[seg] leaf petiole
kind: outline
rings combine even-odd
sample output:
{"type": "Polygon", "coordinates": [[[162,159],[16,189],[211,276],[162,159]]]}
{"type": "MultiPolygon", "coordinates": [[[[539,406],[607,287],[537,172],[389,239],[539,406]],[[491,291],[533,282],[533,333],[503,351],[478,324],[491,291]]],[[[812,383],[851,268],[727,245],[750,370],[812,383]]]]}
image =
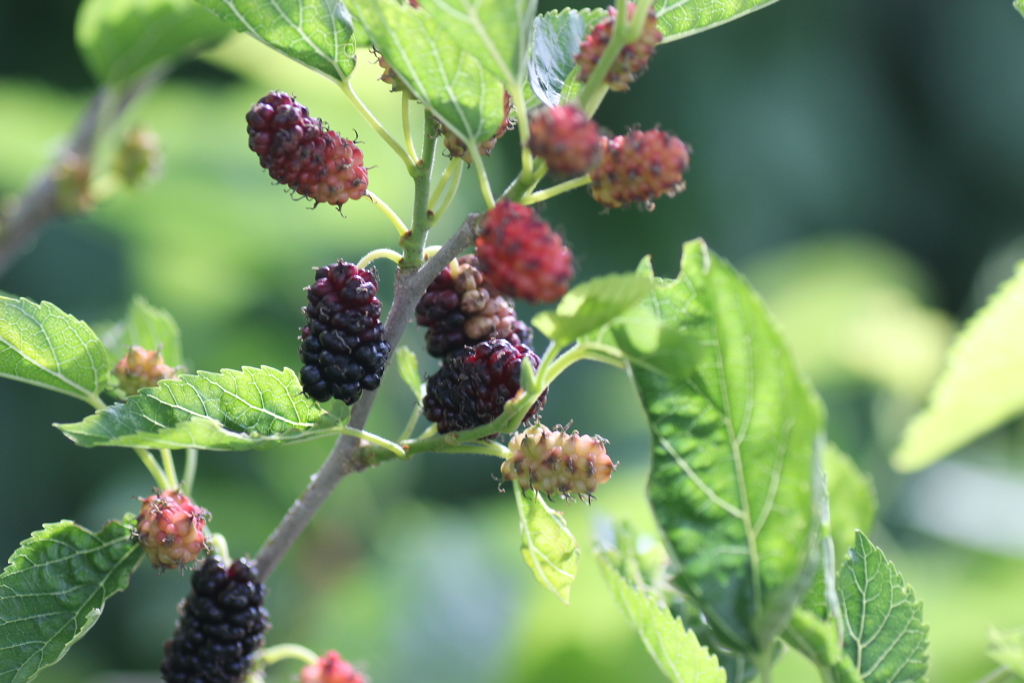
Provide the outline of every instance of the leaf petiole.
{"type": "Polygon", "coordinates": [[[409,231],[402,219],[391,209],[389,205],[368,189],[365,194],[370,199],[371,203],[385,215],[397,230],[401,238],[406,235],[409,231]]]}
{"type": "Polygon", "coordinates": [[[339,87],[359,113],[381,137],[398,155],[405,164],[410,175],[414,173],[415,163],[412,157],[406,150],[383,126],[361,100],[352,88],[348,79],[340,82],[339,87]]]}
{"type": "Polygon", "coordinates": [[[533,192],[523,198],[520,203],[527,206],[548,200],[563,193],[588,185],[592,182],[590,175],[589,174],[568,180],[539,191],[533,192]]]}
{"type": "Polygon", "coordinates": [[[402,111],[403,130],[405,139],[406,150],[410,159],[414,165],[420,163],[414,146],[412,138],[412,132],[410,120],[411,116],[411,95],[407,90],[403,90],[402,111]]]}
{"type": "Polygon", "coordinates": [[[495,205],[495,201],[488,176],[483,164],[482,157],[475,143],[467,146],[479,180],[480,189],[486,205],[488,209],[493,209],[495,205]]]}
{"type": "Polygon", "coordinates": [[[365,268],[374,261],[380,259],[387,259],[397,264],[401,262],[402,256],[400,253],[391,249],[382,248],[370,251],[359,260],[356,265],[357,268],[365,268]]]}
{"type": "Polygon", "coordinates": [[[178,489],[179,487],[175,464],[171,450],[167,448],[160,449],[163,468],[168,484],[167,488],[174,489],[178,489]]]}
{"type": "Polygon", "coordinates": [[[257,654],[256,659],[266,666],[270,666],[285,660],[292,659],[298,660],[309,664],[316,664],[319,660],[319,656],[311,650],[301,645],[290,643],[285,643],[261,649],[257,654]]]}

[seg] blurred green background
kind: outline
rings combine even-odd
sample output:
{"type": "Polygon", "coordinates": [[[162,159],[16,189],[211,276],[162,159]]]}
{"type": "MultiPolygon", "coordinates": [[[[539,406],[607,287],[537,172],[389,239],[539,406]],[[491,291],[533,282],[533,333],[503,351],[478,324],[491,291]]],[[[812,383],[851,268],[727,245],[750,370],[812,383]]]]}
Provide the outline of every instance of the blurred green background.
{"type": "MultiPolygon", "coordinates": [[[[890,471],[886,458],[940,367],[950,335],[1024,256],[1024,22],[1007,0],[835,0],[787,0],[723,27],[662,48],[630,94],[609,96],[597,119],[614,133],[658,124],[693,144],[688,190],[650,214],[629,210],[602,213],[582,190],[542,207],[578,255],[579,279],[631,268],[649,252],[660,275],[674,277],[682,241],[699,235],[748,274],[785,326],[791,343],[830,405],[830,435],[874,477],[882,504],[874,537],[916,590],[931,628],[932,682],[975,681],[995,666],[985,657],[988,628],[1024,625],[1024,432],[1014,423],[922,474],[903,478],[890,471]]],[[[424,456],[347,478],[272,579],[270,643],[297,641],[316,649],[337,648],[381,683],[663,680],[610,599],[588,552],[592,537],[619,516],[652,528],[643,493],[649,446],[643,414],[623,374],[604,367],[576,366],[554,387],[543,418],[607,437],[621,468],[593,506],[572,505],[567,517],[586,551],[568,609],[533,581],[520,556],[513,498],[497,492],[498,461],[480,456],[424,456]]],[[[163,176],[155,185],[118,196],[90,215],[51,223],[31,250],[0,276],[0,290],[54,303],[91,323],[117,319],[135,291],[178,317],[191,370],[263,364],[298,368],[295,338],[311,267],[395,244],[394,229],[365,201],[346,205],[344,214],[294,201],[268,178],[246,146],[244,112],[269,89],[288,90],[343,135],[360,133],[374,191],[407,216],[411,183],[394,157],[328,81],[237,35],[139,102],[125,120],[155,129],[165,149],[163,176]]],[[[68,517],[93,527],[136,507],[151,481],[130,450],[76,450],[51,424],[84,417],[84,404],[25,385],[4,381],[0,386],[0,554],[7,555],[40,524],[68,517]]],[[[75,0],[0,1],[0,197],[15,195],[51,160],[93,87],[72,46],[75,0]]],[[[328,441],[274,450],[203,456],[196,495],[236,554],[253,553],[327,454],[328,441]]],[[[143,570],[79,646],[38,681],[152,682],[186,579],[143,570]]],[[[397,102],[362,53],[355,88],[391,129],[398,129],[397,102]]],[[[396,436],[413,404],[408,392],[390,375],[370,427],[396,436]]],[[[431,242],[438,242],[482,202],[467,173],[460,196],[431,242]]],[[[496,188],[512,177],[517,156],[513,134],[500,142],[490,171],[496,188]]],[[[776,680],[816,680],[799,658],[785,656],[776,680]]],[[[270,681],[288,681],[298,666],[272,668],[270,681]]],[[[431,370],[416,329],[406,339],[431,370]]]]}

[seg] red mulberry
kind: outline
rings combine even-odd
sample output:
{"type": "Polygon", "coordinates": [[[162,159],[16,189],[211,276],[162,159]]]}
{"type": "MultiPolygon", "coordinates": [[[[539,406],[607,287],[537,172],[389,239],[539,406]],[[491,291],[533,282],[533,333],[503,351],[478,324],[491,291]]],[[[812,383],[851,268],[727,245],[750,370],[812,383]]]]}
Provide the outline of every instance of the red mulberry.
{"type": "MultiPolygon", "coordinates": [[[[657,45],[661,42],[663,36],[657,28],[657,17],[655,11],[652,7],[649,11],[639,38],[623,48],[607,73],[605,80],[612,91],[629,91],[629,84],[645,71],[657,45]]],[[[609,7],[610,16],[601,21],[581,43],[579,52],[575,58],[580,67],[580,82],[587,82],[610,41],[617,21],[617,10],[613,7],[609,7]]],[[[632,19],[635,7],[633,2],[627,4],[629,20],[632,19]]]]}
{"type": "Polygon", "coordinates": [[[300,673],[299,683],[366,683],[366,678],[349,663],[341,657],[337,651],[331,650],[326,653],[315,663],[303,667],[300,673]]]}
{"type": "Polygon", "coordinates": [[[603,139],[603,152],[600,165],[591,172],[592,183],[590,191],[594,199],[604,205],[615,208],[625,203],[636,202],[645,210],[654,210],[653,200],[663,195],[673,196],[685,189],[684,175],[689,168],[690,150],[680,139],[661,130],[654,129],[646,131],[634,130],[624,136],[603,139]]]}
{"type": "Polygon", "coordinates": [[[194,562],[205,548],[205,537],[203,532],[206,523],[207,511],[196,505],[186,496],[178,490],[166,490],[161,493],[152,495],[144,499],[137,519],[138,523],[137,532],[139,542],[153,566],[162,569],[179,569],[194,562]]]}
{"type": "Polygon", "coordinates": [[[525,490],[532,489],[550,496],[559,495],[567,499],[575,494],[581,499],[585,497],[589,500],[599,485],[607,482],[616,466],[606,452],[606,443],[603,439],[574,432],[570,434],[560,429],[553,431],[538,424],[512,437],[508,446],[513,455],[502,464],[501,469],[504,479],[518,483],[525,490]]]}
{"type": "Polygon", "coordinates": [[[575,106],[568,105],[537,109],[530,113],[530,137],[529,148],[534,155],[543,159],[552,172],[567,177],[581,176],[594,168],[601,159],[601,137],[597,124],[588,118],[584,112],[575,106]]]}

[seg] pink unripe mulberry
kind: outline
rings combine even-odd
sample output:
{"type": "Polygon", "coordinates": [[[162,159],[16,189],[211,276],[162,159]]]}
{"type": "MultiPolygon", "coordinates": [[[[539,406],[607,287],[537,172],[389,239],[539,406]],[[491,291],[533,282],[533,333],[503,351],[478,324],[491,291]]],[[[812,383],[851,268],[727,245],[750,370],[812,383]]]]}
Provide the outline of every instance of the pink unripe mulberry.
{"type": "Polygon", "coordinates": [[[482,270],[491,286],[500,293],[533,302],[555,302],[564,295],[574,274],[572,254],[558,234],[530,208],[507,200],[501,200],[485,214],[479,225],[476,243],[477,254],[482,270]]]}
{"type": "Polygon", "coordinates": [[[170,489],[143,499],[137,527],[138,540],[154,567],[162,569],[178,569],[194,563],[205,547],[204,530],[208,511],[196,505],[180,491],[170,489]]]}
{"type": "MultiPolygon", "coordinates": [[[[642,31],[638,39],[623,48],[608,71],[604,79],[611,91],[629,91],[629,84],[647,69],[650,58],[663,37],[657,26],[657,17],[653,6],[648,12],[642,31]]],[[[617,20],[617,10],[613,7],[609,7],[609,16],[598,23],[589,35],[581,42],[579,52],[575,58],[580,67],[579,80],[584,83],[588,81],[612,37],[617,20]]],[[[635,10],[634,3],[628,2],[627,15],[631,21],[635,10]]]]}
{"type": "Polygon", "coordinates": [[[597,124],[588,118],[583,111],[572,105],[536,109],[530,113],[530,136],[529,147],[531,152],[544,160],[551,171],[562,176],[573,177],[585,174],[596,166],[601,156],[601,137],[597,124]]]}
{"type": "Polygon", "coordinates": [[[501,469],[504,479],[518,483],[523,490],[533,489],[549,496],[561,496],[567,499],[574,495],[580,498],[590,500],[599,485],[608,482],[616,466],[606,452],[606,441],[599,437],[582,435],[575,431],[571,434],[559,428],[553,431],[541,425],[536,425],[513,436],[509,443],[509,449],[512,454],[502,465],[501,469]]]}
{"type": "Polygon", "coordinates": [[[616,208],[630,202],[637,202],[644,210],[654,210],[654,200],[664,195],[671,197],[685,189],[684,175],[689,168],[690,148],[678,138],[658,129],[646,130],[634,130],[623,136],[604,138],[601,162],[591,173],[592,182],[590,192],[594,199],[605,206],[616,208]]]}
{"type": "Polygon", "coordinates": [[[316,663],[308,665],[302,668],[299,678],[300,683],[365,683],[367,679],[348,662],[342,658],[336,650],[329,650],[316,663]]]}
{"type": "Polygon", "coordinates": [[[340,206],[350,199],[358,199],[366,193],[368,179],[362,153],[353,141],[341,137],[333,131],[325,129],[321,120],[309,116],[308,109],[283,92],[274,91],[258,101],[246,115],[250,148],[258,155],[260,162],[274,180],[286,185],[300,195],[313,199],[317,204],[324,203],[340,206]]]}
{"type": "Polygon", "coordinates": [[[132,346],[124,358],[120,359],[114,369],[114,373],[118,380],[120,388],[129,396],[138,393],[140,389],[148,387],[155,387],[160,380],[174,378],[178,369],[170,367],[165,364],[160,351],[148,350],[139,346],[132,346]]]}

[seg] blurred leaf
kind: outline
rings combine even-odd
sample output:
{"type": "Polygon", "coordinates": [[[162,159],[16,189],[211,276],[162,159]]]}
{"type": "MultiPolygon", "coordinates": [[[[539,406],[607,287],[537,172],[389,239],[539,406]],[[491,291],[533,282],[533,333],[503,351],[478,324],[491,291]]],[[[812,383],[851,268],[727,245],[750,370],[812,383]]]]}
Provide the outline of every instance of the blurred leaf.
{"type": "Polygon", "coordinates": [[[97,80],[106,83],[123,83],[162,63],[169,62],[221,39],[227,32],[226,26],[190,0],[85,0],[78,8],[75,25],[75,42],[87,66],[97,80]]]}
{"type": "Polygon", "coordinates": [[[153,448],[180,448],[193,447],[203,450],[247,450],[282,443],[291,443],[319,438],[337,433],[337,427],[347,421],[347,407],[341,418],[324,412],[318,403],[304,394],[296,376],[290,369],[279,370],[265,366],[259,369],[250,367],[213,373],[201,371],[196,375],[184,375],[172,380],[164,380],[155,388],[143,389],[140,394],[104,409],[78,423],[56,425],[74,442],[82,447],[111,446],[153,448]]]}
{"type": "Polygon", "coordinates": [[[890,683],[897,680],[909,683],[925,680],[928,665],[927,650],[928,627],[922,623],[922,604],[915,600],[914,592],[880,550],[873,545],[864,534],[857,532],[855,544],[841,570],[838,585],[846,626],[845,651],[861,673],[865,683],[890,683]]]}
{"type": "Polygon", "coordinates": [[[655,0],[654,8],[658,16],[658,28],[663,34],[663,43],[678,40],[736,19],[771,4],[777,0],[655,0]]]}
{"type": "Polygon", "coordinates": [[[568,606],[571,586],[577,575],[580,555],[579,546],[565,522],[563,513],[551,509],[538,493],[527,497],[517,485],[512,485],[519,513],[522,542],[521,549],[525,562],[529,566],[538,582],[557,596],[568,606]]]}
{"type": "Polygon", "coordinates": [[[423,384],[419,368],[417,357],[413,351],[404,345],[399,347],[395,355],[394,360],[401,378],[410,389],[419,402],[423,397],[423,384]]]}
{"type": "Polygon", "coordinates": [[[1024,16],[1024,0],[1014,0],[1014,7],[1024,16]]]}
{"type": "Polygon", "coordinates": [[[237,31],[248,33],[268,46],[338,82],[344,81],[355,67],[355,45],[352,20],[344,4],[337,0],[195,0],[211,10],[237,31]]]}
{"type": "Polygon", "coordinates": [[[531,25],[536,14],[537,0],[421,0],[420,5],[422,9],[432,14],[435,20],[449,35],[452,39],[462,46],[488,70],[508,87],[521,83],[528,51],[531,25]]]}
{"type": "Polygon", "coordinates": [[[49,302],[38,304],[23,298],[19,299],[0,297],[0,376],[60,392],[88,402],[95,402],[104,388],[108,371],[108,356],[103,344],[87,324],[67,314],[49,302]]]}
{"type": "Polygon", "coordinates": [[[533,47],[528,66],[530,86],[537,97],[549,106],[556,106],[569,100],[567,88],[575,81],[569,77],[577,68],[575,57],[579,50],[581,41],[600,20],[608,15],[607,9],[564,9],[541,14],[535,18],[533,47]]]}
{"type": "Polygon", "coordinates": [[[929,397],[928,406],[911,421],[900,444],[892,456],[892,467],[903,472],[916,471],[937,461],[970,442],[1024,412],[1024,346],[1019,342],[1024,336],[1024,261],[1017,264],[1014,274],[965,325],[949,351],[946,368],[937,381],[929,397]]]}
{"type": "Polygon", "coordinates": [[[1024,679],[1024,629],[1019,629],[1004,631],[992,628],[990,632],[990,643],[989,656],[1009,671],[1024,679]]]}
{"type": "Polygon", "coordinates": [[[349,4],[375,45],[414,93],[447,127],[471,146],[492,136],[504,120],[504,87],[492,77],[464,45],[450,36],[429,13],[391,0],[349,0],[349,4]]]}
{"type": "Polygon", "coordinates": [[[816,569],[820,500],[823,496],[819,461],[823,444],[824,415],[820,399],[799,373],[759,297],[730,265],[712,253],[701,239],[685,243],[679,278],[673,281],[658,280],[652,304],[666,326],[675,326],[696,338],[706,349],[693,373],[673,376],[632,366],[632,372],[650,422],[654,449],[649,491],[653,509],[680,567],[676,582],[692,598],[730,648],[762,653],[772,646],[816,569]]]}
{"type": "Polygon", "coordinates": [[[627,273],[606,275],[594,278],[574,287],[565,294],[554,311],[544,311],[535,316],[531,322],[542,333],[550,339],[566,346],[581,336],[600,328],[637,304],[650,294],[652,285],[650,279],[627,273]]]}
{"type": "Polygon", "coordinates": [[[40,670],[56,663],[97,622],[107,599],[125,589],[142,556],[141,548],[132,538],[131,516],[126,516],[123,522],[110,522],[97,534],[68,521],[47,524],[22,543],[12,556],[0,579],[0,677],[0,683],[26,683],[36,677],[40,670]]]}
{"type": "Polygon", "coordinates": [[[605,579],[612,593],[631,626],[635,628],[648,651],[667,678],[675,683],[727,683],[726,671],[719,666],[717,658],[701,645],[694,633],[686,628],[680,619],[674,616],[665,605],[659,603],[654,596],[630,585],[607,553],[600,553],[598,559],[605,579]]]}
{"type": "Polygon", "coordinates": [[[825,452],[824,463],[828,489],[832,538],[834,539],[836,554],[841,557],[845,556],[848,549],[854,545],[857,530],[869,535],[872,529],[878,508],[878,503],[873,480],[859,468],[854,461],[834,444],[830,442],[825,452]]]}
{"type": "Polygon", "coordinates": [[[148,350],[160,349],[165,363],[172,367],[180,366],[184,362],[180,330],[176,321],[168,311],[154,307],[143,296],[135,295],[130,303],[124,319],[117,327],[119,331],[112,349],[108,346],[112,362],[124,356],[130,346],[140,346],[148,350]]]}

